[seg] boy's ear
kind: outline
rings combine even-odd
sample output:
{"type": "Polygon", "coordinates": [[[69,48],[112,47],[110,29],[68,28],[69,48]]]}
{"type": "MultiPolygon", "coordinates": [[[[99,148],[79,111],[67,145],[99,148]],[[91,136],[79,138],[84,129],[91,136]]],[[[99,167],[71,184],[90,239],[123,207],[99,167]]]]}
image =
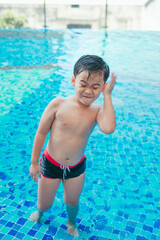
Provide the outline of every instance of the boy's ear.
{"type": "Polygon", "coordinates": [[[72,76],[72,81],[71,79],[72,86],[75,86],[75,78],[76,77],[72,76]]]}
{"type": "Polygon", "coordinates": [[[107,83],[105,83],[102,88],[102,93],[107,85],[107,83]]]}

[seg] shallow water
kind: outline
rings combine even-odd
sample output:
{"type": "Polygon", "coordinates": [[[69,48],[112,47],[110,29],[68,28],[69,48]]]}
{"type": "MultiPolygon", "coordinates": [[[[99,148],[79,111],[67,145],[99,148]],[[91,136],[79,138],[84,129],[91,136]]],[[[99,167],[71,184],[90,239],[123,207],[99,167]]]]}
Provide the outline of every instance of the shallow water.
{"type": "MultiPolygon", "coordinates": [[[[61,185],[57,193],[53,207],[44,216],[41,223],[35,224],[27,220],[36,205],[37,186],[29,175],[30,160],[33,141],[42,112],[52,98],[59,96],[67,96],[75,93],[70,82],[74,63],[82,54],[98,54],[108,62],[112,72],[117,73],[117,82],[112,97],[116,115],[116,131],[111,135],[105,135],[96,127],[90,138],[86,149],[87,161],[86,180],[80,201],[81,210],[77,220],[80,237],[79,239],[113,239],[134,239],[139,240],[160,239],[160,196],[159,189],[160,179],[159,175],[160,167],[159,160],[160,156],[159,143],[160,130],[159,126],[160,118],[160,75],[159,71],[160,49],[160,32],[112,31],[74,30],[52,31],[6,31],[0,30],[0,51],[1,55],[0,62],[0,88],[1,92],[0,101],[0,130],[1,134],[0,139],[1,156],[0,179],[1,184],[0,199],[0,239],[74,239],[66,233],[66,213],[63,201],[63,189],[61,185]]],[[[103,105],[103,95],[96,101],[103,105]]]]}

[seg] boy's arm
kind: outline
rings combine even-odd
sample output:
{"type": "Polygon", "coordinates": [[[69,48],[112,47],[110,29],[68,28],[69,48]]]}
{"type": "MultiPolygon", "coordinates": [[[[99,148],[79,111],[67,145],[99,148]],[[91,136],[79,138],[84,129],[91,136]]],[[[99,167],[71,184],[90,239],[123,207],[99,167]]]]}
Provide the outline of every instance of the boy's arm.
{"type": "Polygon", "coordinates": [[[30,173],[32,178],[36,181],[37,179],[37,171],[40,178],[41,173],[40,172],[40,168],[38,162],[41,151],[48,133],[50,129],[55,118],[55,115],[57,111],[58,104],[58,100],[57,99],[53,99],[46,108],[41,118],[37,132],[34,140],[32,154],[31,160],[31,164],[30,173]]]}
{"type": "Polygon", "coordinates": [[[110,83],[109,84],[105,84],[105,87],[103,91],[104,97],[104,106],[101,106],[101,107],[97,115],[97,122],[101,131],[107,134],[114,132],[116,123],[114,110],[113,107],[111,97],[111,93],[115,84],[116,80],[116,76],[113,74],[112,73],[112,78],[110,83]]]}

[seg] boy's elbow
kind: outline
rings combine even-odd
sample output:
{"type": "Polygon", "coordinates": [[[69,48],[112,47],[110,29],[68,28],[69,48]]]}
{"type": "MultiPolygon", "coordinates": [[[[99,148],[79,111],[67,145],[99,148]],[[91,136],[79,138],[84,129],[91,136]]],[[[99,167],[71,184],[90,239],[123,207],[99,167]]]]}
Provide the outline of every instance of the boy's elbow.
{"type": "Polygon", "coordinates": [[[101,129],[103,133],[108,134],[110,134],[114,132],[115,130],[115,124],[113,124],[113,125],[107,128],[105,128],[101,129]]]}
{"type": "Polygon", "coordinates": [[[112,133],[115,131],[115,126],[112,128],[111,128],[109,133],[111,134],[112,133]]]}
{"type": "Polygon", "coordinates": [[[104,130],[101,131],[106,134],[110,134],[114,132],[115,130],[115,126],[114,128],[111,128],[104,130]]]}

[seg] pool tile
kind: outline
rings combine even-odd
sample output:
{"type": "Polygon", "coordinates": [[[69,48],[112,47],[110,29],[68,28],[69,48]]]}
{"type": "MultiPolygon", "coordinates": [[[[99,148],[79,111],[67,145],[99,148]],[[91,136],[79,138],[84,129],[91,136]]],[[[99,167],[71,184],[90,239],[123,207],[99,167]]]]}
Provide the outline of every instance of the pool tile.
{"type": "Polygon", "coordinates": [[[113,232],[113,234],[117,234],[117,236],[120,232],[120,230],[116,229],[114,229],[113,232]]]}
{"type": "Polygon", "coordinates": [[[25,212],[19,211],[18,210],[17,216],[21,217],[21,216],[25,215],[25,212]]]}
{"type": "Polygon", "coordinates": [[[42,239],[43,235],[44,237],[44,232],[39,232],[41,231],[37,232],[35,236],[34,237],[38,239],[42,239]]]}
{"type": "Polygon", "coordinates": [[[153,234],[151,234],[151,240],[157,240],[157,236],[153,234]]]}
{"type": "Polygon", "coordinates": [[[38,231],[42,226],[43,225],[39,223],[35,223],[32,227],[32,229],[37,230],[38,231]]]}
{"type": "Polygon", "coordinates": [[[48,235],[54,236],[56,234],[57,230],[57,228],[53,226],[49,226],[48,231],[47,229],[46,234],[50,234],[48,235]]]}
{"type": "Polygon", "coordinates": [[[46,219],[44,223],[46,224],[50,224],[51,221],[47,219],[47,221],[46,219]]]}
{"type": "Polygon", "coordinates": [[[157,219],[154,224],[154,228],[160,229],[160,219],[157,219]]]}
{"type": "Polygon", "coordinates": [[[143,227],[144,230],[147,231],[151,232],[152,234],[153,228],[153,227],[148,226],[144,224],[143,227]]]}
{"type": "Polygon", "coordinates": [[[17,216],[12,216],[10,220],[11,221],[15,223],[19,220],[19,217],[17,216]]]}
{"type": "Polygon", "coordinates": [[[0,239],[2,239],[5,235],[6,234],[0,233],[0,239]]]}
{"type": "Polygon", "coordinates": [[[125,230],[131,233],[134,233],[135,230],[136,229],[130,226],[126,226],[125,230]]]}
{"type": "Polygon", "coordinates": [[[34,202],[30,201],[25,201],[24,206],[31,207],[32,207],[36,204],[34,202]]]}
{"type": "Polygon", "coordinates": [[[6,214],[3,218],[3,219],[8,221],[13,217],[9,214],[6,214]]]}
{"type": "Polygon", "coordinates": [[[16,234],[16,238],[21,240],[24,239],[25,235],[24,233],[19,232],[16,234]]]}
{"type": "Polygon", "coordinates": [[[28,233],[30,229],[29,228],[24,226],[24,228],[23,226],[20,230],[20,232],[27,234],[28,233]]]}
{"type": "Polygon", "coordinates": [[[127,224],[128,225],[134,228],[135,226],[136,228],[137,223],[133,221],[128,221],[127,224]]]}
{"type": "Polygon", "coordinates": [[[12,228],[14,224],[13,222],[6,222],[8,223],[4,226],[12,228]]]}
{"type": "Polygon", "coordinates": [[[34,222],[26,220],[24,224],[25,227],[31,228],[36,224],[34,222]]]}
{"type": "Polygon", "coordinates": [[[160,229],[154,228],[153,231],[154,234],[160,235],[160,229]]]}
{"type": "Polygon", "coordinates": [[[1,229],[1,233],[7,234],[10,230],[10,228],[5,226],[1,229]]]}
{"type": "Polygon", "coordinates": [[[34,237],[37,232],[38,231],[36,231],[32,229],[31,228],[27,234],[28,235],[29,235],[33,237],[34,237]]]}
{"type": "Polygon", "coordinates": [[[13,229],[18,231],[21,227],[22,229],[22,225],[17,224],[15,223],[13,227],[13,229]]]}
{"type": "Polygon", "coordinates": [[[26,223],[27,219],[23,218],[19,218],[19,221],[18,219],[17,224],[22,225],[24,225],[26,223]]]}
{"type": "Polygon", "coordinates": [[[143,236],[138,235],[136,239],[137,240],[149,240],[143,236]]]}
{"type": "Polygon", "coordinates": [[[42,239],[43,240],[54,240],[54,238],[50,235],[45,234],[42,239]]]}
{"type": "Polygon", "coordinates": [[[3,219],[0,219],[0,225],[6,225],[8,221],[3,219]]]}
{"type": "Polygon", "coordinates": [[[33,237],[26,235],[25,235],[23,239],[24,240],[33,240],[33,237]]]}
{"type": "Polygon", "coordinates": [[[6,234],[3,238],[3,240],[12,240],[13,238],[13,236],[7,234],[7,236],[6,234]]]}
{"type": "Polygon", "coordinates": [[[17,231],[12,229],[8,232],[8,235],[15,236],[17,233],[17,231]]]}
{"type": "Polygon", "coordinates": [[[0,212],[0,218],[2,218],[5,214],[6,213],[0,212]]]}

